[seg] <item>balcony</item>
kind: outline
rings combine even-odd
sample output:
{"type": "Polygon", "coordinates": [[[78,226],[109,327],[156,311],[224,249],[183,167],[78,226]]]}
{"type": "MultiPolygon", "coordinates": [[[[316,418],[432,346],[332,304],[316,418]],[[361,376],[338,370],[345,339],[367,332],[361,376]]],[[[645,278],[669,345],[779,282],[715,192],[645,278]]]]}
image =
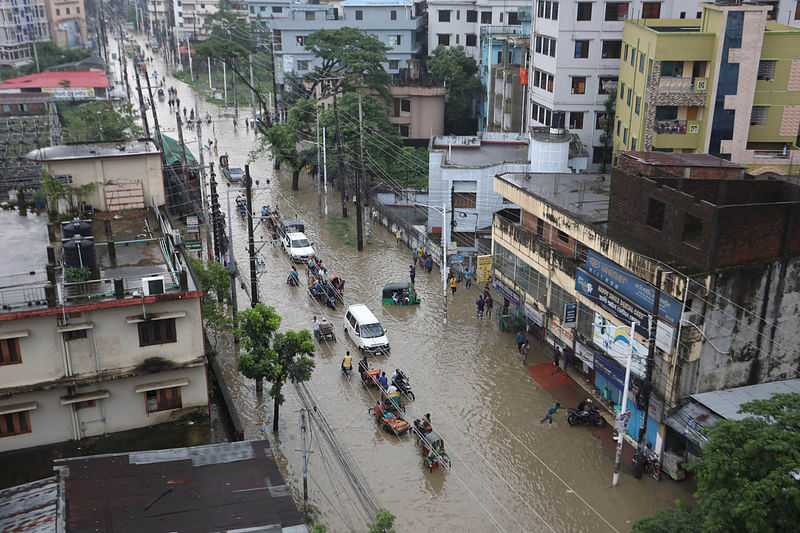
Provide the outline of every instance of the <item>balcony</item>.
{"type": "Polygon", "coordinates": [[[695,134],[699,133],[699,124],[695,122],[691,122],[684,120],[662,120],[656,119],[654,126],[654,133],[658,135],[678,135],[695,134]]]}
{"type": "Polygon", "coordinates": [[[683,77],[660,77],[656,83],[652,81],[652,76],[648,76],[648,84],[649,90],[647,96],[647,103],[650,105],[667,105],[690,106],[700,107],[705,105],[706,98],[707,78],[683,77]]]}

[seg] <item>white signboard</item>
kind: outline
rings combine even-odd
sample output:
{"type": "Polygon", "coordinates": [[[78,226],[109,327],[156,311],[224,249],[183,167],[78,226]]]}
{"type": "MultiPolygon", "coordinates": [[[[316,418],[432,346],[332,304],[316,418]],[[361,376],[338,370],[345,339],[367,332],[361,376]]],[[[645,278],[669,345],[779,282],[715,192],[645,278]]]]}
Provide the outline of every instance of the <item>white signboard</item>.
{"type": "Polygon", "coordinates": [[[284,55],[283,58],[283,72],[286,73],[292,73],[294,69],[294,65],[293,56],[291,55],[284,55]]]}

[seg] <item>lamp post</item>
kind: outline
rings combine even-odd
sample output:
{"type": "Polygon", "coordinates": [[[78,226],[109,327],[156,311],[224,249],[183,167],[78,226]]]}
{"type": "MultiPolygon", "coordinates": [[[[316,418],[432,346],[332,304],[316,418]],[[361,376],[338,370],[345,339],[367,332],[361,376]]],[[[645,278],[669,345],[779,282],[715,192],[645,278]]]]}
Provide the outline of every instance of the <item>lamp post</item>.
{"type": "MultiPolygon", "coordinates": [[[[632,359],[634,350],[634,339],[636,322],[632,320],[630,331],[630,347],[627,359],[623,395],[620,412],[620,417],[624,417],[628,413],[627,408],[627,401],[629,390],[629,385],[632,359]]],[[[612,480],[612,486],[617,487],[619,480],[619,474],[624,437],[627,432],[627,423],[618,433],[613,477],[612,480]]]]}
{"type": "Polygon", "coordinates": [[[442,243],[442,258],[440,270],[441,270],[443,289],[444,302],[443,307],[443,314],[444,324],[447,325],[447,274],[448,272],[447,261],[447,207],[445,203],[441,208],[424,204],[417,203],[416,206],[431,209],[441,214],[443,218],[443,222],[441,239],[442,243]]]}

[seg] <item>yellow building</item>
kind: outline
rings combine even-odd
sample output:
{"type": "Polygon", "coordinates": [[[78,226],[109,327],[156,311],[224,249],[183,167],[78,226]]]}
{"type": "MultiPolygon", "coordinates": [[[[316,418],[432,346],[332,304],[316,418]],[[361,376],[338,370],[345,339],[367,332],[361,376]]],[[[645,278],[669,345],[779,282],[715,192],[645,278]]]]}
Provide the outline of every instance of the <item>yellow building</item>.
{"type": "Polygon", "coordinates": [[[800,122],[800,29],[768,21],[769,5],[723,5],[701,4],[703,11],[701,19],[645,19],[628,21],[624,28],[614,129],[614,151],[637,150],[713,154],[746,166],[754,175],[769,172],[780,174],[797,173],[799,168],[798,129],[800,122]]]}

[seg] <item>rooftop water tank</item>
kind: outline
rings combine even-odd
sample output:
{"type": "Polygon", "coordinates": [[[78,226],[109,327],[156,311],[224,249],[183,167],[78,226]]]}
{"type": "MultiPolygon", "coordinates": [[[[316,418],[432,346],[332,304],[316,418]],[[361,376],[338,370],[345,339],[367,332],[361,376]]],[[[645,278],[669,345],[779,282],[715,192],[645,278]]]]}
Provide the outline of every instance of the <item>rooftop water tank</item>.
{"type": "Polygon", "coordinates": [[[92,224],[91,220],[82,220],[78,218],[75,218],[70,221],[62,222],[61,228],[62,236],[62,240],[70,239],[75,235],[80,235],[84,237],[88,237],[92,236],[92,224]]]}
{"type": "Polygon", "coordinates": [[[74,267],[86,267],[93,271],[97,270],[95,250],[93,237],[84,237],[80,235],[75,235],[71,238],[62,240],[63,251],[65,268],[74,267]]]}

